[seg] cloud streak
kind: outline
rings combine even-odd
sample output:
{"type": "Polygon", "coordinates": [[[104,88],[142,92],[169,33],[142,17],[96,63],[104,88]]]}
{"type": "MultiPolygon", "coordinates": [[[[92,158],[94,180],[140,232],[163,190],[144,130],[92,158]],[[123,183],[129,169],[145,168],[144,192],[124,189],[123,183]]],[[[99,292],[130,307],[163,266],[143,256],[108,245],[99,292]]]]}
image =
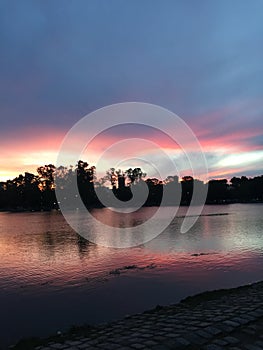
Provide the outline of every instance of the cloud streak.
{"type": "MultiPolygon", "coordinates": [[[[263,105],[262,101],[263,53],[262,0],[235,2],[224,0],[216,3],[205,0],[197,5],[195,1],[181,2],[168,1],[164,3],[136,0],[127,4],[119,0],[98,2],[79,0],[77,5],[70,0],[62,5],[49,0],[40,3],[28,0],[20,3],[2,1],[0,5],[0,45],[2,54],[0,58],[0,110],[1,178],[12,177],[18,169],[23,172],[32,159],[31,171],[34,166],[53,161],[63,136],[81,117],[94,110],[110,104],[128,101],[139,101],[157,104],[169,109],[184,119],[197,135],[207,155],[212,174],[224,175],[227,171],[236,172],[249,171],[251,175],[262,172],[261,161],[249,162],[245,155],[242,162],[231,170],[226,170],[220,161],[227,155],[256,154],[263,149],[263,105]]],[[[107,143],[133,134],[134,130],[128,131],[123,129],[104,136],[94,145],[94,153],[99,152],[105,148],[107,143]]],[[[169,140],[150,130],[137,128],[137,136],[159,140],[161,146],[173,153],[176,148],[169,140]]]]}

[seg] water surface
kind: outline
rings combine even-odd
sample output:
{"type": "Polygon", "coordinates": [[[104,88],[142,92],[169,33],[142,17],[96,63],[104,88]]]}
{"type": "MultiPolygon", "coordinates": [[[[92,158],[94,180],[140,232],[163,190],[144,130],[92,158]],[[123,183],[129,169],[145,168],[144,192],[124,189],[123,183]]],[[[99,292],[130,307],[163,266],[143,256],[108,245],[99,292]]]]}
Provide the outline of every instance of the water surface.
{"type": "MultiPolygon", "coordinates": [[[[19,338],[32,335],[44,336],[75,324],[104,322],[151,308],[158,304],[174,303],[187,296],[202,291],[235,286],[261,280],[263,276],[263,204],[234,204],[218,206],[205,206],[203,213],[191,230],[185,234],[180,233],[180,228],[186,208],[181,208],[171,224],[163,233],[153,240],[139,247],[124,249],[105,248],[88,242],[77,235],[68,225],[60,212],[19,213],[0,213],[0,285],[1,333],[0,337],[2,344],[11,344],[19,338]]],[[[123,225],[132,226],[142,222],[153,214],[157,208],[143,208],[137,212],[128,216],[114,215],[107,209],[94,210],[94,216],[113,226],[123,225]]]]}

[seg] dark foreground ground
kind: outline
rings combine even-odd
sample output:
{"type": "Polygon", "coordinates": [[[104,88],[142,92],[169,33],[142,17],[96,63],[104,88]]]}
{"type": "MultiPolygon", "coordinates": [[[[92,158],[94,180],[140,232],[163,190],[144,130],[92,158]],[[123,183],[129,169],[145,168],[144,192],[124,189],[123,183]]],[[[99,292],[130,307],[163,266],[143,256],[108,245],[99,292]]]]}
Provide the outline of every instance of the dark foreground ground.
{"type": "Polygon", "coordinates": [[[250,285],[232,289],[209,292],[186,298],[178,304],[164,307],[158,306],[154,309],[141,314],[130,316],[122,320],[97,327],[79,327],[63,335],[58,335],[45,340],[28,340],[16,345],[14,349],[28,349],[46,350],[63,349],[67,350],[96,349],[110,350],[115,349],[121,350],[142,349],[167,350],[172,349],[195,349],[214,350],[227,349],[236,350],[240,349],[253,350],[263,350],[263,281],[250,285]]]}

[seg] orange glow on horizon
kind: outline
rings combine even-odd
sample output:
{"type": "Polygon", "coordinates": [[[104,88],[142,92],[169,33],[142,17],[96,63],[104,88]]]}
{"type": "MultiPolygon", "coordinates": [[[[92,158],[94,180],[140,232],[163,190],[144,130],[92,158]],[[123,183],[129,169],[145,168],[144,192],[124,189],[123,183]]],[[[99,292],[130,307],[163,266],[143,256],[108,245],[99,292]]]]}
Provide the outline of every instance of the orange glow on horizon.
{"type": "MultiPolygon", "coordinates": [[[[56,163],[57,154],[66,132],[60,130],[36,127],[12,133],[1,139],[0,172],[0,181],[4,181],[17,177],[18,175],[27,171],[36,174],[37,167],[45,164],[56,163]]],[[[230,154],[243,154],[243,152],[259,152],[263,150],[257,146],[249,143],[250,139],[261,134],[261,130],[257,129],[252,129],[230,133],[224,136],[213,136],[207,129],[197,131],[197,135],[200,143],[205,153],[213,154],[219,161],[230,154]]],[[[95,137],[88,146],[88,153],[85,153],[85,158],[91,165],[95,164],[100,155],[111,145],[118,141],[128,139],[129,135],[122,135],[111,131],[107,131],[95,137]]],[[[247,170],[253,170],[253,164],[247,163],[248,159],[244,159],[244,164],[237,164],[233,166],[210,167],[209,172],[209,178],[228,177],[232,177],[236,173],[240,173],[243,171],[245,176],[247,170]]],[[[157,144],[168,153],[175,154],[181,151],[179,146],[172,139],[162,132],[155,131],[153,132],[145,133],[145,139],[153,142],[157,144]]],[[[140,155],[147,152],[154,154],[154,150],[150,148],[145,149],[135,148],[134,152],[140,155]]],[[[120,159],[125,158],[127,151],[123,148],[118,156],[120,159]]],[[[189,150],[193,151],[191,145],[189,145],[189,150]]],[[[254,169],[257,164],[255,160],[254,169]]],[[[258,154],[260,159],[261,153],[258,154]]]]}

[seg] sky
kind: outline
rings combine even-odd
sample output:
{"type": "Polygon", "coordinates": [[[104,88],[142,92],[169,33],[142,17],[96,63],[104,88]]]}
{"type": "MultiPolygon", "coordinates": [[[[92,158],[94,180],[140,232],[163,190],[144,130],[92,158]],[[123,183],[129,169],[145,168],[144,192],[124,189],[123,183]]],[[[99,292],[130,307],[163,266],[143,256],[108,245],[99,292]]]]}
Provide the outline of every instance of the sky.
{"type": "MultiPolygon", "coordinates": [[[[71,127],[87,114],[108,105],[122,102],[133,101],[155,104],[170,110],[182,118],[196,135],[203,149],[208,165],[209,178],[228,178],[245,175],[250,177],[263,174],[263,26],[262,22],[263,0],[182,1],[140,0],[127,1],[115,0],[20,1],[1,0],[0,8],[0,181],[12,178],[26,171],[36,172],[38,166],[55,162],[62,140],[71,127]]],[[[93,164],[109,144],[124,138],[139,137],[152,140],[157,139],[161,148],[173,156],[177,151],[177,146],[163,135],[146,127],[135,126],[129,130],[125,127],[113,128],[98,136],[86,160],[93,164]]],[[[127,149],[123,148],[113,155],[108,155],[106,167],[118,165],[125,157],[127,149]]],[[[149,146],[138,150],[140,156],[149,154],[154,161],[155,152],[149,146]]],[[[159,165],[163,160],[155,158],[159,165]]]]}

